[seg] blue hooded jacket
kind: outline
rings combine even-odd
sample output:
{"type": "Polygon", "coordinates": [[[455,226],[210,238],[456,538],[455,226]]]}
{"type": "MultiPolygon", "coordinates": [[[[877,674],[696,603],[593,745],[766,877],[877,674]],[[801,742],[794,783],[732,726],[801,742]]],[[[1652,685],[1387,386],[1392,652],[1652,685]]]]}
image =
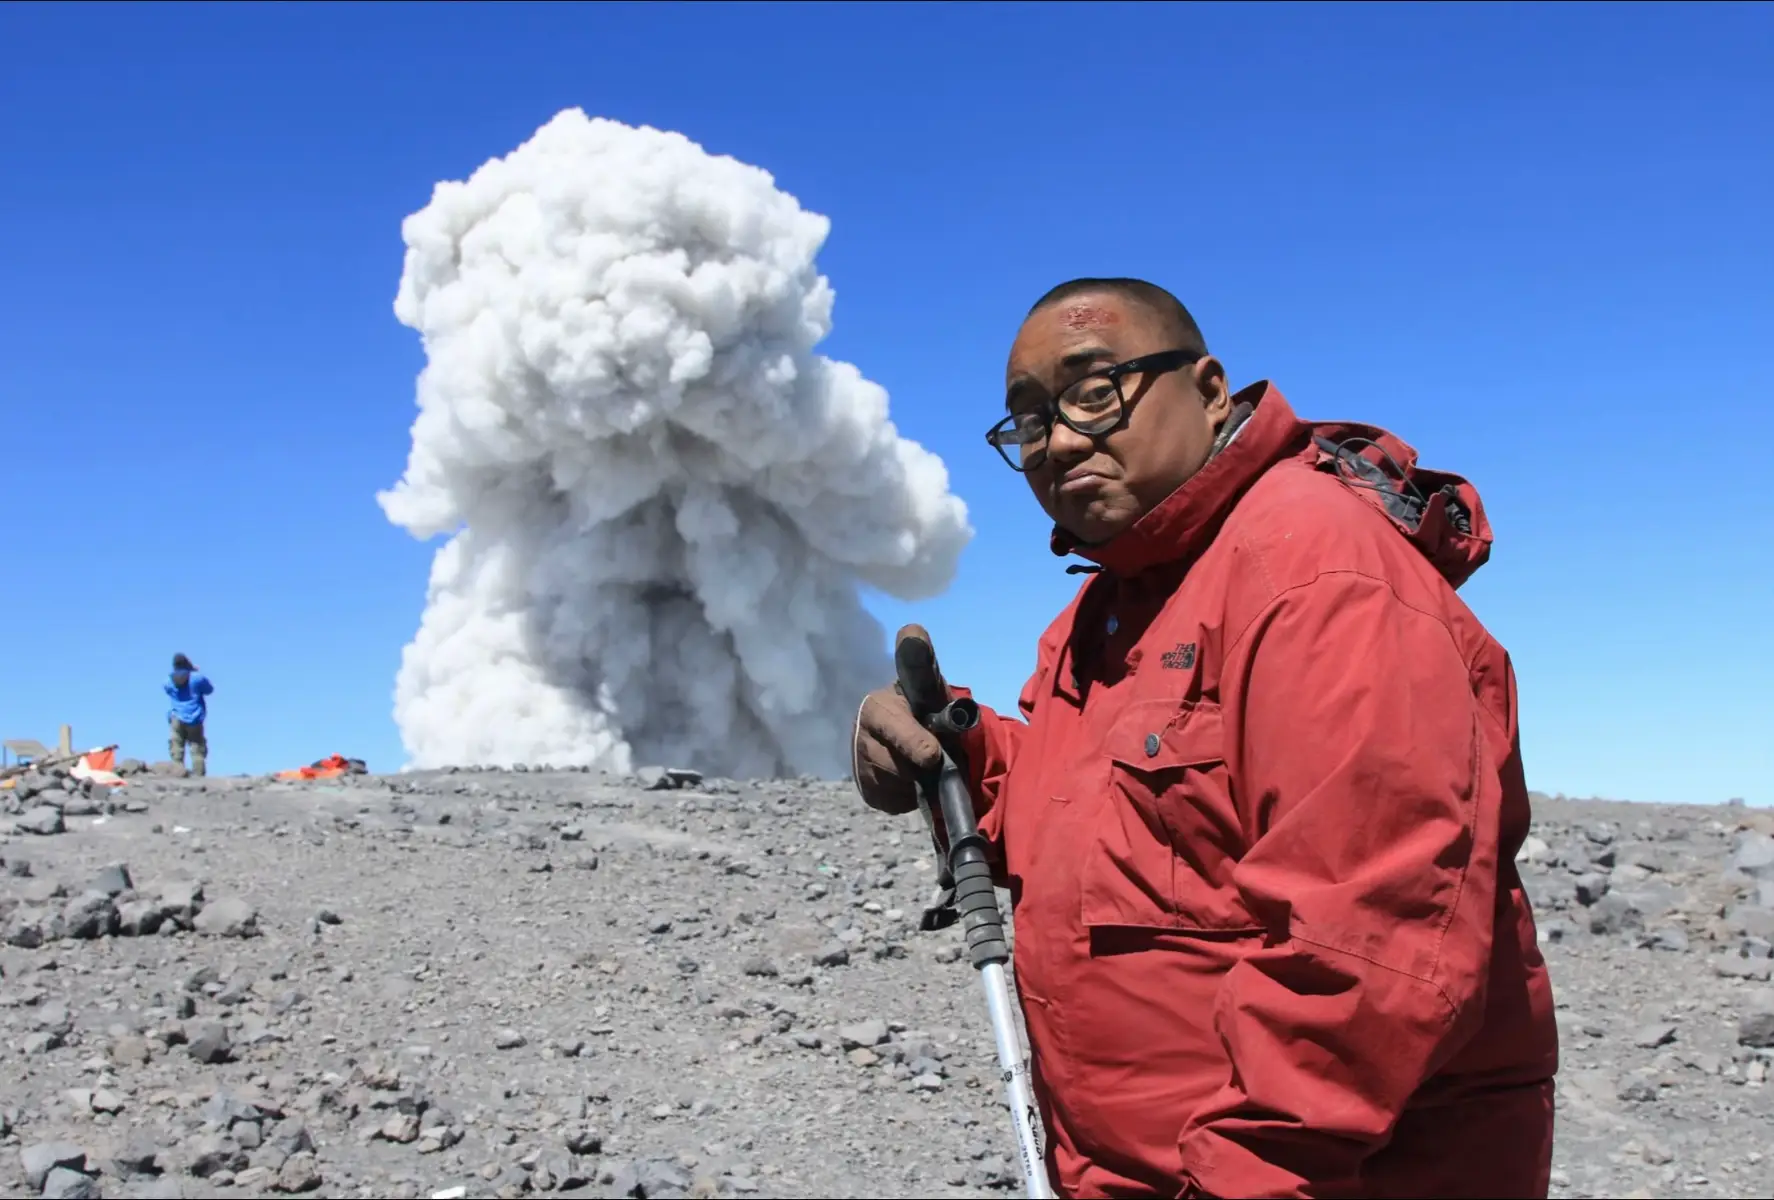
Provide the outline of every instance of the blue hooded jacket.
{"type": "Polygon", "coordinates": [[[213,684],[202,674],[197,672],[174,671],[164,689],[173,702],[168,714],[169,720],[175,719],[186,724],[199,724],[205,720],[207,713],[205,697],[214,692],[213,684]]]}

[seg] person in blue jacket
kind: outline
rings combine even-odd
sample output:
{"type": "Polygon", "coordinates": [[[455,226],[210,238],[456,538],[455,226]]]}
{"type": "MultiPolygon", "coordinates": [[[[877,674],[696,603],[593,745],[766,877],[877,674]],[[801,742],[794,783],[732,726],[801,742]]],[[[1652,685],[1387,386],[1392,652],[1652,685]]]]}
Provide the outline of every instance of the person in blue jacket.
{"type": "Polygon", "coordinates": [[[174,654],[171,679],[163,688],[172,701],[168,715],[170,727],[169,754],[171,761],[183,767],[185,763],[185,750],[188,745],[191,751],[191,774],[198,776],[206,775],[207,743],[204,725],[207,715],[206,697],[215,691],[212,682],[197,670],[185,654],[174,654]]]}

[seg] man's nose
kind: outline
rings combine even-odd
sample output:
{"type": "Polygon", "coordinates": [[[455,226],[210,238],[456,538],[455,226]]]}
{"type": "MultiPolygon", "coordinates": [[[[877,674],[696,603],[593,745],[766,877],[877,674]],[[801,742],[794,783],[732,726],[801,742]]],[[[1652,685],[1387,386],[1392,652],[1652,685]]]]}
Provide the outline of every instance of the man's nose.
{"type": "Polygon", "coordinates": [[[1094,451],[1094,444],[1092,439],[1075,431],[1056,419],[1048,435],[1048,455],[1050,459],[1066,463],[1075,463],[1089,456],[1094,451]]]}

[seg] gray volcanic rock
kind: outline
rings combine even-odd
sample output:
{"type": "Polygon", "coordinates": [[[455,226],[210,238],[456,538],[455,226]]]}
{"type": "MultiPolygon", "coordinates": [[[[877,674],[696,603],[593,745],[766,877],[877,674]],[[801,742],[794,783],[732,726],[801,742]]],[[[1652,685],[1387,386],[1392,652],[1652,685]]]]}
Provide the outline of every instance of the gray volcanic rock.
{"type": "MultiPolygon", "coordinates": [[[[956,929],[917,932],[935,878],[923,829],[864,811],[849,785],[810,781],[738,783],[662,768],[624,777],[533,769],[350,777],[309,783],[140,773],[93,818],[45,802],[73,795],[36,779],[32,801],[58,814],[59,833],[0,833],[0,1035],[9,1056],[0,1086],[0,1194],[128,1196],[999,1196],[1020,1194],[985,1005],[956,929]]],[[[1774,813],[1738,807],[1663,807],[1542,799],[1517,866],[1535,903],[1562,1024],[1555,1196],[1737,1196],[1774,1194],[1774,813]]]]}

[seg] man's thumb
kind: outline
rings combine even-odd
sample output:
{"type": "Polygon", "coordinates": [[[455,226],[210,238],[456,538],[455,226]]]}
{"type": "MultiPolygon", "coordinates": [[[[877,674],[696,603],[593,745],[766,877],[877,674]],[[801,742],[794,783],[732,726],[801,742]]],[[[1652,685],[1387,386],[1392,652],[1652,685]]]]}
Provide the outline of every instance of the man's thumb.
{"type": "Polygon", "coordinates": [[[942,675],[930,636],[923,626],[914,623],[902,626],[895,637],[895,654],[899,688],[916,712],[921,709],[927,711],[939,708],[952,698],[947,682],[942,675]],[[914,689],[915,694],[907,693],[907,687],[914,689]]]}

